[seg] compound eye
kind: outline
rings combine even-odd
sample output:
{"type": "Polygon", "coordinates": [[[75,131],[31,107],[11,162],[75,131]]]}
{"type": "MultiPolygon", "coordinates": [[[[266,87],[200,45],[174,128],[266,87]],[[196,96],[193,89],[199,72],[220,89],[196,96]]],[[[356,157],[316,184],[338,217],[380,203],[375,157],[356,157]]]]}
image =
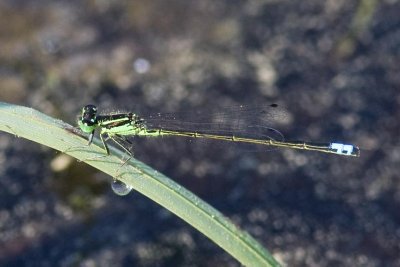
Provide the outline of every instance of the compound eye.
{"type": "Polygon", "coordinates": [[[82,123],[87,124],[85,125],[91,126],[96,124],[96,115],[91,113],[84,113],[81,118],[82,123]]]}
{"type": "Polygon", "coordinates": [[[83,113],[85,113],[96,114],[97,110],[97,107],[94,105],[88,104],[90,105],[86,105],[83,109],[83,113]]]}

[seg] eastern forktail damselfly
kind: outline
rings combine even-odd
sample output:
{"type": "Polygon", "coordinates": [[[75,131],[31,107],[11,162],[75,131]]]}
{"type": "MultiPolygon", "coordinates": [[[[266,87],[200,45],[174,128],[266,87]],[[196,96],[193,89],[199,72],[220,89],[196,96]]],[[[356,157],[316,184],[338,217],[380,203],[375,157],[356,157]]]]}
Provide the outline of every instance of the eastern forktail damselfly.
{"type": "MultiPolygon", "coordinates": [[[[129,136],[159,137],[164,136],[176,136],[192,138],[221,140],[221,141],[253,144],[262,146],[279,147],[304,150],[318,151],[318,152],[335,154],[344,156],[359,157],[360,151],[358,147],[350,144],[345,144],[338,142],[317,143],[313,142],[297,141],[290,141],[284,140],[283,135],[278,131],[267,126],[251,124],[251,117],[246,117],[246,119],[237,120],[233,119],[235,114],[226,113],[226,121],[216,122],[196,122],[194,117],[193,121],[181,122],[173,116],[163,120],[162,123],[157,122],[157,116],[149,117],[149,119],[145,119],[134,113],[125,113],[101,115],[97,114],[97,107],[93,105],[87,105],[82,109],[82,113],[78,120],[79,126],[83,132],[90,133],[89,138],[89,146],[92,142],[96,129],[100,129],[100,137],[105,150],[108,155],[110,154],[106,141],[108,137],[113,140],[130,154],[130,150],[117,141],[129,136]],[[252,129],[266,129],[273,133],[276,138],[267,134],[263,135],[257,134],[252,135],[252,129]]],[[[263,109],[257,110],[257,112],[252,111],[252,117],[259,115],[269,115],[270,110],[273,110],[277,105],[273,104],[263,109]]],[[[240,117],[240,108],[236,114],[240,117]]]]}

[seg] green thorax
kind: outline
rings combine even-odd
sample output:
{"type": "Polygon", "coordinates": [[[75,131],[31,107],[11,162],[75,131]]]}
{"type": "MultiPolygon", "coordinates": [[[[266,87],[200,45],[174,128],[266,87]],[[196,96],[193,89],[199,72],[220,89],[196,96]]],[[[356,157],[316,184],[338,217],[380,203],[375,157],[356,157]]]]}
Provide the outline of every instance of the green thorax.
{"type": "Polygon", "coordinates": [[[109,135],[117,135],[128,136],[126,135],[135,136],[158,136],[161,134],[159,130],[148,129],[146,125],[144,120],[137,115],[132,113],[125,114],[101,115],[97,116],[97,124],[101,129],[101,133],[105,133],[109,135]]]}

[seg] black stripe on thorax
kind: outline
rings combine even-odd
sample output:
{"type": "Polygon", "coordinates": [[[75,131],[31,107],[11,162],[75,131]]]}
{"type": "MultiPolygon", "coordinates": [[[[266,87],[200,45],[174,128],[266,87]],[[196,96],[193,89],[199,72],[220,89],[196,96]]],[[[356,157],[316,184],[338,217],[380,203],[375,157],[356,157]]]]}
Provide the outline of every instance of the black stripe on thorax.
{"type": "Polygon", "coordinates": [[[131,113],[127,113],[129,114],[121,114],[103,115],[97,116],[97,120],[100,125],[107,128],[108,129],[115,127],[123,126],[128,125],[138,125],[144,123],[144,120],[140,118],[135,114],[131,113]]]}

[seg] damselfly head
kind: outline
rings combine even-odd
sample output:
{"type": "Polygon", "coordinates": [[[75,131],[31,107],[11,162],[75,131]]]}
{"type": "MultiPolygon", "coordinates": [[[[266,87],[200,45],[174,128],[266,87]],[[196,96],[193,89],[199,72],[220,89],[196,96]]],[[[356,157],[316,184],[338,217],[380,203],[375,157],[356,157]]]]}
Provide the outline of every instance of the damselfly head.
{"type": "Polygon", "coordinates": [[[78,123],[82,131],[89,133],[92,132],[97,125],[97,120],[96,115],[97,111],[97,107],[93,105],[86,105],[82,110],[82,114],[78,119],[78,123]]]}
{"type": "Polygon", "coordinates": [[[86,105],[82,110],[82,116],[80,119],[82,122],[87,124],[88,125],[92,125],[96,123],[96,119],[97,107],[93,105],[86,105]]]}

